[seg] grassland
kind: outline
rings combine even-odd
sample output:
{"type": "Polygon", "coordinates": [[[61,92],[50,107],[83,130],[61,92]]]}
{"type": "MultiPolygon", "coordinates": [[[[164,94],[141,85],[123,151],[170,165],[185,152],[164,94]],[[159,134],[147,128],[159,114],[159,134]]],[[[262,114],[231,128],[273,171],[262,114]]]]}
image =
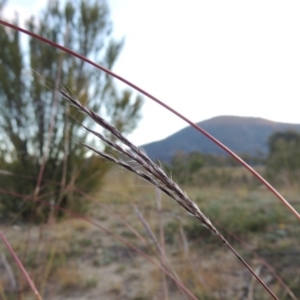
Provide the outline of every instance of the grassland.
{"type": "MultiPolygon", "coordinates": [[[[121,237],[165,268],[179,280],[199,299],[270,299],[268,294],[262,289],[233,255],[221,244],[219,240],[165,195],[160,195],[156,189],[135,176],[118,168],[113,168],[106,178],[105,185],[93,199],[86,199],[90,204],[88,219],[112,231],[116,236],[107,233],[85,220],[78,217],[71,216],[57,223],[40,226],[31,226],[15,222],[2,225],[3,231],[34,280],[44,299],[130,299],[135,300],[158,299],[188,299],[174,281],[166,276],[157,266],[117,239],[121,237]]],[[[188,194],[271,288],[280,299],[292,299],[291,292],[300,299],[300,247],[299,243],[300,229],[296,219],[267,191],[262,188],[244,185],[220,187],[216,184],[208,187],[183,187],[188,194]],[[283,282],[291,289],[284,287],[283,282]]],[[[33,296],[3,245],[0,245],[1,258],[0,265],[0,299],[33,299],[33,296]]],[[[296,209],[300,210],[299,191],[294,188],[281,191],[293,204],[296,209]]]]}

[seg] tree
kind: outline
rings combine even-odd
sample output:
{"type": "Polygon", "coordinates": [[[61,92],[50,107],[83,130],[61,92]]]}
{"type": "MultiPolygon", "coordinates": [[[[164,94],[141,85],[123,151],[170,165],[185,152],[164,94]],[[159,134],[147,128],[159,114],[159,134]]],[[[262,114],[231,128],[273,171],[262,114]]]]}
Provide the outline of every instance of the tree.
{"type": "MultiPolygon", "coordinates": [[[[72,185],[88,191],[98,186],[100,180],[108,167],[99,159],[89,155],[82,142],[98,143],[88,137],[81,125],[92,126],[85,115],[78,112],[62,100],[58,90],[63,87],[84,103],[88,102],[88,106],[97,111],[123,133],[129,133],[135,128],[140,117],[141,97],[134,97],[129,90],[118,92],[114,82],[109,76],[84,63],[80,60],[68,55],[33,38],[29,39],[28,50],[22,46],[19,32],[0,27],[0,103],[1,107],[0,120],[0,158],[1,168],[19,174],[25,174],[33,178],[26,183],[19,177],[18,182],[12,177],[1,178],[2,187],[28,195],[32,195],[35,201],[39,197],[66,207],[81,202],[65,187],[72,185]],[[59,182],[61,186],[51,185],[43,179],[59,182]]],[[[38,16],[32,16],[27,25],[30,30],[67,47],[99,63],[109,69],[114,65],[122,47],[123,42],[115,42],[110,38],[111,28],[107,1],[87,0],[68,2],[61,6],[58,1],[49,1],[47,8],[38,16]]],[[[2,211],[21,214],[25,219],[38,213],[43,219],[47,214],[46,208],[12,196],[2,194],[0,199],[2,211]]]]}
{"type": "Polygon", "coordinates": [[[278,180],[283,183],[293,184],[299,182],[300,168],[300,133],[293,131],[287,131],[285,132],[277,132],[272,135],[269,139],[268,146],[269,144],[269,154],[266,161],[267,174],[270,179],[278,180]]]}

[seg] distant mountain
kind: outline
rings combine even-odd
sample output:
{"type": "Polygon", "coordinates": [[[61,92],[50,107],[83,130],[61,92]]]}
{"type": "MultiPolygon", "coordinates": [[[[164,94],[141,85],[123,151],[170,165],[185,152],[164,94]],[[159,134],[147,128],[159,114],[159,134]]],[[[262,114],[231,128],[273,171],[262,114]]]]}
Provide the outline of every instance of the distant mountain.
{"type": "MultiPolygon", "coordinates": [[[[219,116],[197,123],[199,126],[212,135],[236,153],[247,153],[254,156],[259,152],[267,154],[268,149],[267,145],[268,139],[273,132],[280,131],[293,130],[300,131],[300,124],[294,124],[275,122],[260,118],[248,117],[226,116],[219,116]]],[[[185,153],[189,153],[193,151],[197,151],[207,154],[226,155],[226,153],[203,135],[190,126],[189,126],[166,138],[160,141],[147,144],[142,146],[145,150],[149,157],[155,160],[157,159],[163,162],[169,162],[176,153],[180,151],[185,153]]]]}

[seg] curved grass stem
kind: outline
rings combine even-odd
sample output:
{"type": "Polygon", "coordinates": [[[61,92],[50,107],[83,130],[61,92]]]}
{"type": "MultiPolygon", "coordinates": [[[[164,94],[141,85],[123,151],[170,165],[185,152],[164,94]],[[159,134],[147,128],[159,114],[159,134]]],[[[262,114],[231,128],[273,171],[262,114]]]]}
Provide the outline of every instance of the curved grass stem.
{"type": "Polygon", "coordinates": [[[21,32],[26,34],[41,41],[42,42],[52,46],[65,52],[84,61],[89,64],[123,82],[141,93],[165,108],[183,120],[212,141],[226,152],[236,160],[250,172],[264,185],[291,211],[296,218],[300,221],[300,215],[294,207],[264,178],[249,165],[236,154],[222,143],[203,129],[171,107],[166,104],[151,94],[134,84],[128,80],[109,70],[87,58],[67,48],[52,41],[32,32],[18,26],[5,21],[0,19],[0,24],[21,32]]]}

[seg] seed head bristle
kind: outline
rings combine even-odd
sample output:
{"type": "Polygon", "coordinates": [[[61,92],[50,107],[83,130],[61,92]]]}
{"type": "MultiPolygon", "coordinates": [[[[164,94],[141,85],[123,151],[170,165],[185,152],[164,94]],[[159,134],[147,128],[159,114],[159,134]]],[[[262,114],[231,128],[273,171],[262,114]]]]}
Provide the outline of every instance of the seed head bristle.
{"type": "Polygon", "coordinates": [[[118,152],[124,154],[136,162],[139,167],[142,167],[142,171],[135,167],[132,166],[120,159],[85,144],[85,146],[95,153],[108,160],[115,163],[132,172],[157,187],[173,199],[190,213],[198,219],[216,235],[217,231],[208,218],[204,215],[196,204],[190,200],[186,193],[169,177],[159,165],[155,163],[137,147],[130,142],[123,134],[93,111],[80,103],[75,97],[71,96],[64,91],[61,91],[62,96],[65,98],[80,111],[88,115],[99,125],[110,132],[120,142],[130,148],[127,149],[113,141],[110,140],[100,133],[83,126],[85,129],[103,141],[118,152]]]}
{"type": "Polygon", "coordinates": [[[118,158],[85,144],[86,147],[95,153],[108,160],[115,163],[128,170],[136,174],[140,177],[154,185],[174,200],[190,214],[195,217],[207,228],[221,240],[236,256],[252,274],[272,296],[274,299],[278,299],[275,295],[266,285],[247,263],[235,250],[215,227],[194,202],[190,200],[186,193],[169,177],[159,165],[153,162],[150,158],[134,145],[113,126],[106,121],[93,111],[83,105],[74,97],[69,96],[65,91],[60,91],[63,97],[65,98],[81,112],[86,114],[103,128],[107,130],[115,137],[117,141],[122,143],[130,149],[127,149],[113,141],[110,140],[103,135],[86,127],[83,127],[118,152],[124,154],[135,162],[138,166],[133,166],[118,158]]]}

